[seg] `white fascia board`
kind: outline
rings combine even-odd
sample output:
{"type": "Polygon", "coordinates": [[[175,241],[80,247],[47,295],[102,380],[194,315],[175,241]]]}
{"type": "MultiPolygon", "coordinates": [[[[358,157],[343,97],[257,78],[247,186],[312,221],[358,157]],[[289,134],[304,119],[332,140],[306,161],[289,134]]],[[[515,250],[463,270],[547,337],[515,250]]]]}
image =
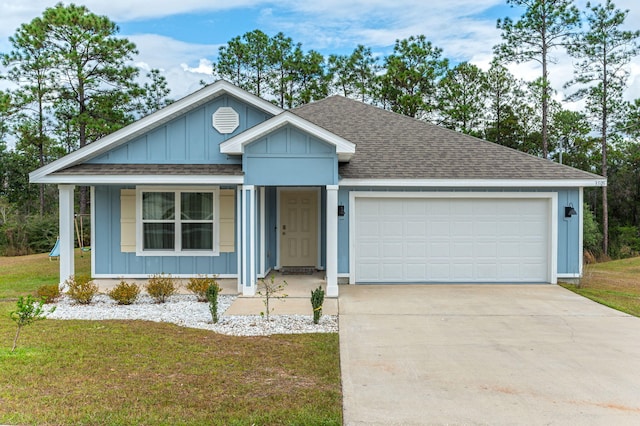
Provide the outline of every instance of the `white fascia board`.
{"type": "Polygon", "coordinates": [[[240,155],[244,153],[244,147],[248,144],[263,137],[277,129],[284,126],[291,125],[318,138],[335,146],[337,155],[341,161],[348,161],[355,152],[356,145],[349,141],[288,111],[285,111],[278,115],[224,142],[220,146],[220,152],[224,154],[235,155],[240,155]]]}
{"type": "Polygon", "coordinates": [[[225,93],[246,102],[251,105],[266,112],[276,115],[284,111],[273,104],[247,92],[223,80],[218,81],[183,98],[162,109],[142,118],[127,126],[53,162],[34,171],[29,174],[30,182],[35,183],[41,182],[39,178],[95,157],[104,153],[143,134],[160,125],[225,93]]]}
{"type": "Polygon", "coordinates": [[[339,181],[340,186],[352,186],[356,187],[360,186],[373,187],[483,187],[509,188],[520,187],[543,187],[547,188],[560,187],[601,187],[607,185],[607,179],[586,179],[582,180],[570,179],[537,180],[533,179],[522,180],[498,179],[360,179],[346,178],[339,181]]]}
{"type": "Polygon", "coordinates": [[[244,181],[244,176],[232,176],[224,175],[220,176],[210,175],[109,175],[49,175],[30,182],[35,183],[67,184],[86,185],[121,184],[135,184],[164,185],[168,184],[175,185],[200,185],[223,184],[242,184],[244,181]]]}

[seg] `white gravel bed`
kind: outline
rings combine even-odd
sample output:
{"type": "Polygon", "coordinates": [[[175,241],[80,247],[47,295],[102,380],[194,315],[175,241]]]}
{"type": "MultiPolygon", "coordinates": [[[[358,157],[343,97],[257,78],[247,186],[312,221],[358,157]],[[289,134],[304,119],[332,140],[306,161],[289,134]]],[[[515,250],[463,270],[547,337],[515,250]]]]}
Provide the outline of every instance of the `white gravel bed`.
{"type": "Polygon", "coordinates": [[[197,301],[195,295],[179,295],[171,296],[166,303],[157,304],[147,295],[141,295],[133,305],[119,305],[106,295],[100,294],[94,297],[92,304],[88,305],[74,304],[70,297],[64,296],[55,304],[45,305],[49,307],[56,306],[55,311],[46,317],[53,319],[70,320],[144,320],[171,323],[185,327],[211,330],[218,333],[237,336],[260,336],[275,334],[322,333],[338,331],[337,315],[323,315],[319,324],[313,324],[312,315],[271,315],[269,321],[259,315],[239,316],[222,316],[237,296],[220,295],[218,301],[219,323],[212,324],[208,303],[197,301]]]}

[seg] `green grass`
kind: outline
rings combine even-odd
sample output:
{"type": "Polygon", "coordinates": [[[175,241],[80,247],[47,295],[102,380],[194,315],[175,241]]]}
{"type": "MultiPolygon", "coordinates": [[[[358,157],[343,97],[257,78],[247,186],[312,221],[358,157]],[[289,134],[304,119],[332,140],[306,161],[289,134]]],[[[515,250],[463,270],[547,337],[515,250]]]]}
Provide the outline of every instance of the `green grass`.
{"type": "MultiPolygon", "coordinates": [[[[16,352],[9,352],[16,328],[7,314],[15,308],[15,301],[0,302],[0,424],[25,424],[200,425],[339,425],[342,421],[342,403],[338,334],[278,335],[267,337],[237,337],[220,335],[209,331],[184,328],[170,324],[139,321],[75,321],[45,320],[23,329],[16,352]]],[[[29,270],[39,270],[50,263],[44,255],[26,256],[13,266],[3,263],[2,290],[5,297],[16,297],[30,292],[40,285],[58,282],[56,272],[46,279],[37,279],[29,270]],[[33,260],[30,268],[27,261],[30,256],[33,260]],[[4,272],[15,278],[5,279],[4,272]],[[24,282],[15,277],[28,277],[24,282]]]]}
{"type": "MultiPolygon", "coordinates": [[[[47,253],[41,254],[23,256],[9,257],[0,256],[0,300],[7,299],[14,299],[22,295],[29,294],[34,294],[39,287],[45,284],[54,284],[59,282],[59,260],[50,261],[47,253]]],[[[77,274],[90,274],[90,253],[75,249],[75,269],[77,274]]]]}
{"type": "Polygon", "coordinates": [[[640,257],[632,258],[586,265],[584,271],[584,276],[579,285],[567,284],[560,285],[583,296],[614,309],[640,317],[640,257]]]}

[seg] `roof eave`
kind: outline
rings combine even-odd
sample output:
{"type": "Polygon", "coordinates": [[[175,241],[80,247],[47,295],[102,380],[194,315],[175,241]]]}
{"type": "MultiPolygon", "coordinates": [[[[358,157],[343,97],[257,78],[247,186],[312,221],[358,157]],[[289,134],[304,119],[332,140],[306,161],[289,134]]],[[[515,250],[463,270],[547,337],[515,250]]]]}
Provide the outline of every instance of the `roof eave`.
{"type": "Polygon", "coordinates": [[[78,185],[88,186],[95,185],[113,185],[117,184],[128,185],[179,185],[244,184],[244,176],[238,175],[129,175],[87,175],[53,174],[51,175],[46,175],[30,182],[35,183],[78,185]]]}
{"type": "Polygon", "coordinates": [[[539,187],[549,188],[558,187],[602,187],[607,185],[607,180],[603,178],[601,179],[392,179],[342,178],[339,182],[340,186],[403,187],[431,187],[435,188],[452,187],[468,187],[472,188],[477,187],[496,188],[539,187]]]}

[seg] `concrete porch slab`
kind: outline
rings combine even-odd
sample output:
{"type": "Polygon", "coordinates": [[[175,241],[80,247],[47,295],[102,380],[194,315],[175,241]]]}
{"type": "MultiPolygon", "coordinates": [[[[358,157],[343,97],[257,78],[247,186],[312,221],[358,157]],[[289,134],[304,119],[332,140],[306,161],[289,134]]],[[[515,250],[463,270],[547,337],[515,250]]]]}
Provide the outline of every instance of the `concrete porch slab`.
{"type": "MultiPolygon", "coordinates": [[[[304,298],[300,297],[289,297],[282,299],[270,299],[270,308],[274,308],[270,315],[307,315],[311,316],[313,313],[309,294],[309,297],[304,298]]],[[[244,315],[260,315],[260,312],[265,312],[265,306],[261,297],[245,297],[241,296],[236,299],[228,309],[224,312],[223,316],[244,315]]],[[[323,306],[323,315],[338,315],[338,298],[325,298],[323,306]]]]}
{"type": "MultiPolygon", "coordinates": [[[[272,315],[312,315],[312,309],[310,300],[311,291],[321,286],[326,292],[326,286],[325,275],[322,270],[310,275],[284,275],[280,273],[274,273],[274,279],[276,283],[287,282],[282,292],[288,296],[282,299],[271,298],[270,302],[270,308],[273,308],[272,315]]],[[[263,296],[257,295],[250,297],[241,296],[236,299],[223,315],[257,315],[265,311],[264,300],[263,296]]],[[[323,309],[323,315],[338,315],[338,298],[325,298],[323,309]]],[[[257,290],[261,290],[261,280],[259,280],[257,290]]],[[[270,280],[270,275],[264,280],[270,280]]]]}

